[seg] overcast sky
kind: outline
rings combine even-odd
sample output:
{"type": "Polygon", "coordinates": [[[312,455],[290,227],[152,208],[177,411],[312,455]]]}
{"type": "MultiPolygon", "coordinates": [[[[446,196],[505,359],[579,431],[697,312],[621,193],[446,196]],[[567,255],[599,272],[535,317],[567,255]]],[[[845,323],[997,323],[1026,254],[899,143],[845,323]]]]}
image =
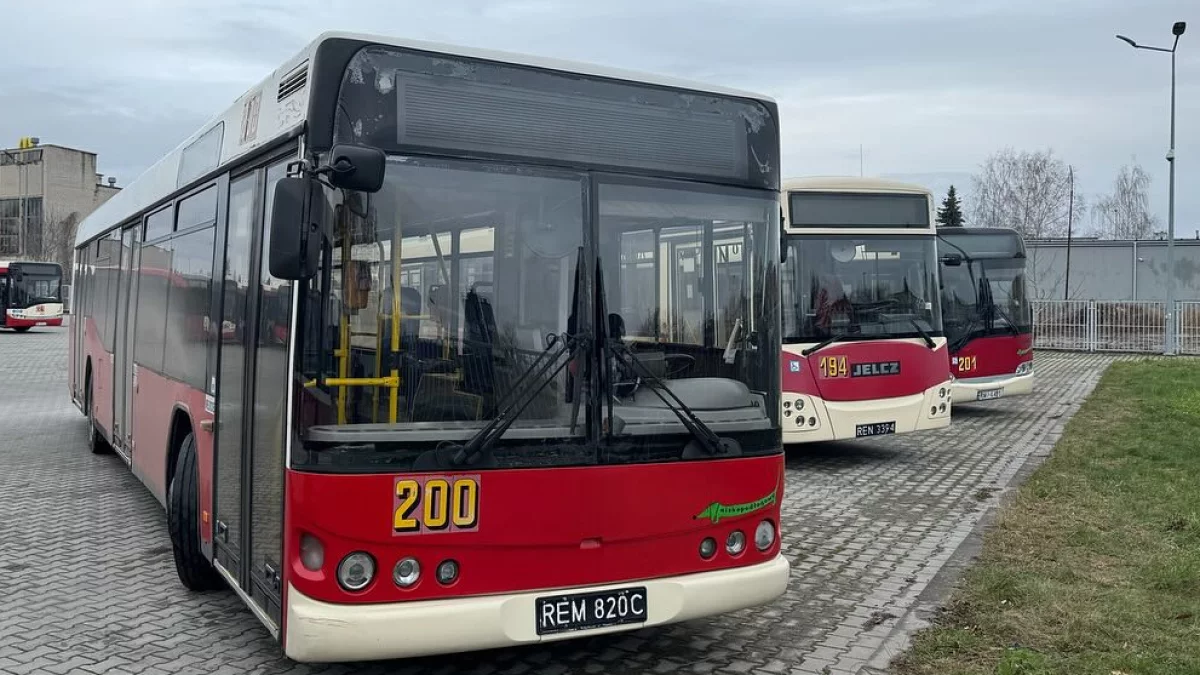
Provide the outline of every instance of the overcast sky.
{"type": "Polygon", "coordinates": [[[1166,228],[1170,55],[1132,49],[1112,36],[1121,32],[1145,44],[1170,46],[1173,21],[1191,20],[1178,54],[1177,231],[1190,238],[1200,224],[1200,4],[1192,0],[661,0],[424,0],[250,0],[156,1],[0,0],[7,26],[0,48],[0,146],[12,147],[21,135],[98,152],[100,170],[125,184],[325,29],[363,31],[555,56],[690,78],[763,92],[781,102],[784,175],[851,174],[865,173],[920,180],[942,194],[951,181],[968,189],[970,175],[990,153],[1005,146],[1031,150],[1050,148],[1075,167],[1079,190],[1089,196],[1108,189],[1120,164],[1137,160],[1154,178],[1150,200],[1166,228]]]}

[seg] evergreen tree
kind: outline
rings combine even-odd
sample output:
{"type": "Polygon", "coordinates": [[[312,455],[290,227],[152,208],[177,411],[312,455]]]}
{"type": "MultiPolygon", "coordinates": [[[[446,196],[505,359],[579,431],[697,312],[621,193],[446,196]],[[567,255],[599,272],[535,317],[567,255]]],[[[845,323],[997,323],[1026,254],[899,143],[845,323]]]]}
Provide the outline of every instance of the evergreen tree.
{"type": "Polygon", "coordinates": [[[947,227],[960,227],[964,225],[963,215],[960,200],[953,185],[951,185],[945,198],[937,213],[936,220],[938,226],[947,227]]]}

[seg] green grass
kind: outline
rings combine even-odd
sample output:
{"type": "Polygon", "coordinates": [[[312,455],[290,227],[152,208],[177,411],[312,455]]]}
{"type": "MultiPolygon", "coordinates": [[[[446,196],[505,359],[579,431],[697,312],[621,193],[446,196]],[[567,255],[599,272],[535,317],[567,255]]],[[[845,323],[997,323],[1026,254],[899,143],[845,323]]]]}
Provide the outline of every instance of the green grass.
{"type": "Polygon", "coordinates": [[[915,636],[912,647],[893,664],[900,675],[939,674],[1057,675],[1062,674],[1200,674],[1200,360],[1152,360],[1115,363],[1068,426],[1050,458],[1030,478],[985,537],[983,550],[933,626],[915,636]]]}

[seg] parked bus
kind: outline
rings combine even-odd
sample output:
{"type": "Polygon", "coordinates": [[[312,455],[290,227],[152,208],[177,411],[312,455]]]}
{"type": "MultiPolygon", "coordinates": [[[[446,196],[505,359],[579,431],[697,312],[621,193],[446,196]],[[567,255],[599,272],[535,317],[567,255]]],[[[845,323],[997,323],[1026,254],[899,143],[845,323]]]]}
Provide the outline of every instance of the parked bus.
{"type": "Polygon", "coordinates": [[[954,402],[983,401],[1032,392],[1034,385],[1033,362],[1033,317],[1025,273],[1025,246],[1020,233],[1008,228],[969,228],[956,227],[938,229],[942,284],[941,303],[951,362],[954,402]]]}
{"type": "Polygon", "coordinates": [[[232,588],[296,661],[331,661],[394,658],[545,642],[688,620],[768,603],[784,592],[790,569],[779,548],[783,472],[779,390],[779,142],[776,104],[755,94],[559,61],[371,36],[325,33],[92,214],[78,229],[70,390],[87,418],[93,451],[115,451],[164,505],[178,576],[188,589],[232,588]]]}
{"type": "Polygon", "coordinates": [[[25,332],[36,326],[61,326],[63,316],[62,267],[55,263],[16,261],[0,261],[0,316],[0,327],[20,332],[25,332]]]}
{"type": "Polygon", "coordinates": [[[785,444],[850,439],[946,427],[950,422],[949,364],[937,293],[938,280],[932,194],[924,187],[891,181],[853,177],[785,179],[783,186],[787,248],[782,281],[783,322],[782,409],[785,444]]]}

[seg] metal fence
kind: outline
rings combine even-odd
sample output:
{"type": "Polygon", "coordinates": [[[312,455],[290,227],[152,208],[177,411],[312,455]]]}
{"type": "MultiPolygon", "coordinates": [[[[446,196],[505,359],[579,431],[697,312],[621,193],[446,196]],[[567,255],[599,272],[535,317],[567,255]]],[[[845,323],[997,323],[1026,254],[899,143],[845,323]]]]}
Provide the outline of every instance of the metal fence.
{"type": "MultiPolygon", "coordinates": [[[[1042,301],[1033,301],[1035,344],[1036,348],[1087,351],[1162,353],[1164,349],[1166,320],[1165,303],[1154,301],[1042,301]]],[[[1176,303],[1176,345],[1179,354],[1200,354],[1200,301],[1181,301],[1176,303]]]]}

